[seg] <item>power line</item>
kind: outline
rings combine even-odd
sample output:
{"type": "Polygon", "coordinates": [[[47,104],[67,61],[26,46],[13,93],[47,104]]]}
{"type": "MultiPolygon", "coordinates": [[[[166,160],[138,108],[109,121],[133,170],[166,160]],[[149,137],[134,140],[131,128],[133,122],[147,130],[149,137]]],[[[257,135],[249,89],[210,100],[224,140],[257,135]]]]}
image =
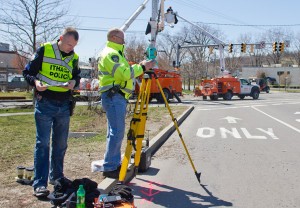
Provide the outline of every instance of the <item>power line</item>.
{"type": "MultiPolygon", "coordinates": [[[[65,15],[68,16],[76,17],[85,18],[100,19],[106,19],[117,20],[121,20],[123,21],[128,19],[125,18],[109,17],[94,16],[90,16],[84,15],[85,16],[79,15],[65,15]]],[[[149,21],[146,19],[141,19],[138,18],[134,20],[145,21],[149,21]]]]}
{"type": "Polygon", "coordinates": [[[254,24],[235,24],[219,23],[213,23],[199,22],[195,22],[197,23],[206,24],[226,26],[232,26],[251,27],[255,26],[253,27],[291,27],[300,26],[300,22],[298,25],[298,23],[294,24],[281,24],[277,25],[269,24],[262,25],[254,24]]]}
{"type": "MultiPolygon", "coordinates": [[[[256,24],[241,24],[223,23],[218,23],[204,22],[196,21],[195,23],[207,24],[212,25],[228,26],[249,27],[291,27],[300,26],[300,23],[288,24],[262,24],[264,25],[256,24]]],[[[128,19],[124,18],[114,18],[106,17],[88,16],[84,16],[70,15],[66,15],[68,16],[72,16],[86,18],[91,18],[106,19],[110,19],[121,20],[126,21],[128,19]]],[[[135,19],[137,20],[144,21],[148,21],[148,19],[135,19]]]]}

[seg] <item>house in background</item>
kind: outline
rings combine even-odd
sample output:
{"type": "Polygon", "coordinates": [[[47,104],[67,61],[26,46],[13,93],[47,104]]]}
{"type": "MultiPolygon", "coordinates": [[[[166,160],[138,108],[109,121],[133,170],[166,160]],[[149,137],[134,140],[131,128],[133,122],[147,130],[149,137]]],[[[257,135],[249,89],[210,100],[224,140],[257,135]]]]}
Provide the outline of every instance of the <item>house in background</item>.
{"type": "Polygon", "coordinates": [[[22,71],[24,68],[26,61],[26,59],[18,54],[16,51],[11,51],[9,50],[10,48],[9,44],[0,42],[0,90],[5,90],[5,92],[8,88],[7,87],[9,79],[10,76],[21,75],[22,75],[22,71]]]}
{"type": "Polygon", "coordinates": [[[15,51],[8,50],[10,49],[10,48],[9,44],[3,43],[0,42],[0,69],[4,69],[3,68],[7,69],[9,74],[21,74],[26,62],[25,58],[21,56],[15,51]]]}

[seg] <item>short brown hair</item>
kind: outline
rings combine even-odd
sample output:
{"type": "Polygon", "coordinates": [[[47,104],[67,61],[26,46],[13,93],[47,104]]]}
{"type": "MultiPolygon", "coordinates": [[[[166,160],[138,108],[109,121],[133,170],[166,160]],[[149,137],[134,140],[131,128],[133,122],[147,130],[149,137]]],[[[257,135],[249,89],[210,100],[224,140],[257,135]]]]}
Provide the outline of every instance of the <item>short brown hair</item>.
{"type": "Polygon", "coordinates": [[[68,27],[64,29],[62,36],[70,35],[73,36],[76,41],[80,40],[79,39],[79,34],[75,28],[71,27],[68,27]]]}
{"type": "Polygon", "coordinates": [[[112,36],[117,35],[121,33],[124,33],[121,29],[117,28],[113,28],[109,30],[107,36],[108,41],[112,36]]]}

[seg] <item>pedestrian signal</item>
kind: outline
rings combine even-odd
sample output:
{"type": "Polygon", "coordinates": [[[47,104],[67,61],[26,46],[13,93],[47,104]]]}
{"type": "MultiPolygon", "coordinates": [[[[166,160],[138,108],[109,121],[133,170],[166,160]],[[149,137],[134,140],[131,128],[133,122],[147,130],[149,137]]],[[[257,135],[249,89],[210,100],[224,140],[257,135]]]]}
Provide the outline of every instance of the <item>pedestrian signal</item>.
{"type": "Polygon", "coordinates": [[[232,53],[233,48],[233,44],[229,44],[228,47],[228,52],[231,53],[232,53]]]}
{"type": "Polygon", "coordinates": [[[273,42],[272,46],[272,50],[273,52],[277,52],[277,42],[273,42]]]}

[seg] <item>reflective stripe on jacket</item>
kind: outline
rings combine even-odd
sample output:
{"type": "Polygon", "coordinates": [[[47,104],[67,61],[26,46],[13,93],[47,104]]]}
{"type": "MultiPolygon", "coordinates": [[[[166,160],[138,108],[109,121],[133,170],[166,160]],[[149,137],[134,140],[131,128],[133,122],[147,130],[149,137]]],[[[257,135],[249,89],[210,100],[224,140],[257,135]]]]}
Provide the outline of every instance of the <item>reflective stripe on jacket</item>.
{"type": "Polygon", "coordinates": [[[51,85],[46,89],[53,91],[61,92],[65,92],[69,90],[62,87],[57,87],[62,85],[72,79],[73,62],[74,60],[78,60],[78,56],[75,52],[71,56],[63,57],[62,56],[58,47],[57,41],[52,43],[49,42],[42,45],[45,47],[42,65],[42,68],[37,76],[38,79],[42,81],[43,84],[46,84],[51,85]]]}
{"type": "Polygon", "coordinates": [[[108,41],[105,47],[100,54],[98,63],[99,75],[99,80],[100,92],[107,91],[115,85],[120,85],[121,91],[125,94],[125,98],[128,99],[133,90],[133,78],[140,76],[143,72],[143,68],[139,64],[135,64],[130,66],[127,61],[123,55],[124,46],[123,45],[108,41]]]}

